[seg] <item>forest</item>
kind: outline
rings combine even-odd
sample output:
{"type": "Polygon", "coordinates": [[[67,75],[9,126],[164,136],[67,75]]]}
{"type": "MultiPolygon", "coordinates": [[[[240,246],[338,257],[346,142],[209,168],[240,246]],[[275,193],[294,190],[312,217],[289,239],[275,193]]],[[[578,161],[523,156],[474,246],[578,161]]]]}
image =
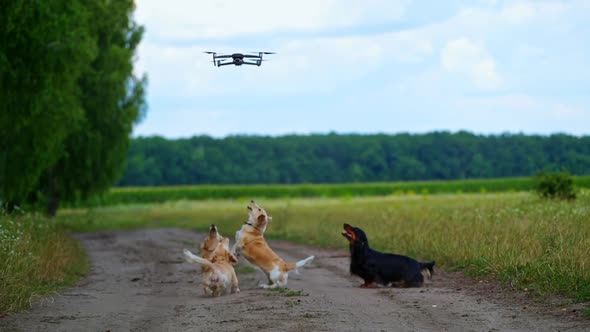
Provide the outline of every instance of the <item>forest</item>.
{"type": "Polygon", "coordinates": [[[47,215],[55,215],[60,203],[93,196],[108,190],[121,176],[127,155],[133,125],[142,119],[146,111],[145,92],[147,77],[134,75],[133,66],[137,48],[145,30],[134,20],[135,0],[72,0],[32,1],[2,0],[0,15],[0,153],[0,212],[11,212],[28,201],[47,206],[47,215]]]}
{"type": "Polygon", "coordinates": [[[581,137],[562,134],[555,134],[547,136],[518,134],[482,135],[461,131],[457,132],[434,132],[422,134],[401,133],[392,135],[328,134],[269,136],[230,136],[218,139],[206,136],[196,136],[185,139],[167,139],[160,137],[139,137],[132,140],[128,156],[126,170],[117,185],[121,186],[144,186],[202,184],[263,184],[338,183],[416,180],[436,180],[530,176],[540,171],[566,170],[575,175],[590,175],[590,135],[581,137]]]}

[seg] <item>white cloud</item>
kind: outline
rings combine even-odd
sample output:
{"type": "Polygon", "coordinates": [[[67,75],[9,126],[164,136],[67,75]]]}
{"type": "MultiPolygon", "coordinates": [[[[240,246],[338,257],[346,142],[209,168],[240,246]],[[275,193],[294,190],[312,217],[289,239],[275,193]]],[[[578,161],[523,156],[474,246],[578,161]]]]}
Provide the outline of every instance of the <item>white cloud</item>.
{"type": "Polygon", "coordinates": [[[264,86],[265,80],[276,82],[264,87],[276,92],[292,91],[295,86],[302,92],[336,89],[340,83],[357,79],[377,68],[401,64],[423,63],[435,52],[441,52],[441,65],[444,71],[459,78],[463,77],[480,90],[493,90],[503,86],[508,77],[500,74],[498,63],[483,44],[487,36],[503,29],[509,31],[512,25],[528,20],[540,20],[549,15],[565,15],[574,5],[565,5],[560,2],[509,2],[504,6],[488,6],[480,8],[465,8],[446,21],[398,31],[373,34],[326,37],[284,36],[271,39],[257,38],[256,43],[263,41],[265,50],[280,52],[253,75],[253,68],[214,68],[201,52],[205,50],[228,51],[254,51],[255,49],[240,50],[230,43],[223,45],[203,42],[192,43],[187,47],[170,41],[186,38],[225,37],[243,34],[261,34],[265,32],[323,30],[345,25],[369,25],[384,20],[394,21],[403,15],[408,1],[377,1],[363,2],[350,0],[346,2],[326,1],[280,2],[273,1],[245,2],[208,1],[179,0],[165,3],[153,0],[138,0],[138,18],[147,26],[148,37],[141,45],[139,68],[145,68],[150,77],[150,92],[160,94],[158,86],[174,94],[222,94],[228,85],[228,79],[234,84],[255,82],[264,86]]]}
{"type": "Polygon", "coordinates": [[[502,79],[498,73],[496,69],[496,65],[494,59],[489,56],[474,64],[471,73],[476,85],[477,86],[483,89],[494,89],[500,86],[502,82],[502,79]]]}
{"type": "Polygon", "coordinates": [[[140,45],[139,54],[139,67],[147,71],[149,80],[149,95],[159,97],[163,96],[170,97],[178,96],[205,95],[203,94],[213,95],[221,93],[208,83],[215,77],[214,68],[210,62],[210,58],[203,54],[204,47],[195,46],[185,47],[179,47],[169,46],[145,42],[140,45]]]}
{"type": "Polygon", "coordinates": [[[488,6],[495,6],[498,2],[498,0],[480,0],[481,3],[488,6]]]}
{"type": "Polygon", "coordinates": [[[292,55],[309,58],[308,62],[316,70],[321,66],[331,64],[335,66],[346,65],[353,65],[360,68],[388,63],[417,63],[432,54],[433,50],[432,42],[417,35],[405,32],[394,32],[363,36],[352,36],[299,39],[290,41],[278,47],[285,50],[284,57],[290,62],[288,58],[292,55]]]}
{"type": "Polygon", "coordinates": [[[375,0],[371,1],[351,0],[307,0],[291,1],[257,0],[240,1],[218,0],[199,1],[189,0],[162,1],[158,0],[138,0],[136,17],[148,27],[148,32],[157,38],[182,39],[196,39],[219,38],[276,32],[295,31],[316,31],[320,29],[352,26],[362,24],[394,21],[403,16],[409,0],[375,0]]]}
{"type": "Polygon", "coordinates": [[[519,24],[531,19],[535,14],[535,5],[532,3],[522,2],[511,4],[503,8],[500,14],[500,17],[507,22],[519,24]]]}
{"type": "Polygon", "coordinates": [[[219,68],[212,65],[210,55],[203,54],[203,50],[230,51],[238,51],[226,45],[196,44],[189,46],[174,46],[147,41],[140,46],[139,68],[149,71],[150,89],[157,95],[181,96],[218,95],[233,90],[236,95],[268,92],[292,94],[313,91],[330,91],[338,89],[339,84],[356,80],[371,71],[384,65],[421,62],[432,54],[433,48],[431,41],[422,39],[409,33],[388,33],[371,36],[358,36],[294,39],[276,43],[272,48],[278,54],[265,57],[269,61],[264,63],[261,68],[246,66],[236,68],[232,66],[219,68]]]}
{"type": "Polygon", "coordinates": [[[484,46],[463,38],[448,41],[441,51],[441,67],[448,72],[468,75],[476,86],[482,89],[494,89],[500,86],[502,79],[496,70],[496,66],[494,58],[490,56],[484,46]]]}
{"type": "MultiPolygon", "coordinates": [[[[544,131],[578,126],[578,132],[587,132],[578,122],[589,115],[583,101],[570,99],[572,93],[580,93],[588,80],[583,67],[588,49],[583,42],[590,11],[590,1],[509,1],[481,0],[472,2],[446,19],[421,24],[410,21],[412,6],[406,7],[406,1],[393,2],[329,1],[276,2],[272,1],[245,2],[209,1],[170,1],[138,0],[140,23],[147,25],[147,36],[140,46],[138,72],[146,71],[149,76],[148,98],[151,102],[158,99],[148,116],[150,132],[166,121],[156,116],[157,112],[166,112],[165,117],[182,123],[177,130],[174,123],[168,124],[168,132],[214,132],[218,135],[240,132],[278,133],[328,129],[353,131],[357,128],[370,132],[373,127],[388,131],[404,117],[403,130],[438,128],[464,128],[476,130],[519,130],[529,128],[544,131]],[[249,66],[216,68],[202,51],[236,52],[255,51],[259,48],[278,52],[260,67],[249,66]],[[268,111],[276,106],[286,108],[276,115],[266,115],[264,126],[244,129],[242,122],[234,120],[245,114],[268,111]],[[300,115],[302,111],[312,113],[333,112],[313,124],[300,115]],[[182,99],[177,118],[174,106],[168,107],[167,101],[182,99]],[[393,110],[404,111],[395,121],[390,117],[393,110]],[[193,128],[188,124],[190,116],[200,123],[193,128]],[[347,111],[363,118],[341,116],[347,111]],[[557,97],[544,100],[547,91],[557,97]]],[[[420,10],[428,11],[428,5],[421,5],[420,10]]]]}

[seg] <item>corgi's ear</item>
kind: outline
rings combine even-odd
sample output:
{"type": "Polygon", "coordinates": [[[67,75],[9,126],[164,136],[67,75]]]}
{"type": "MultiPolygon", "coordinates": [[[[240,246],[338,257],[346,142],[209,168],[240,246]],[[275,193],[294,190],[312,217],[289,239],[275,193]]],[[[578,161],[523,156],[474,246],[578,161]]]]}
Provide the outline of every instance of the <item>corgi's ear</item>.
{"type": "Polygon", "coordinates": [[[264,222],[266,218],[266,216],[264,215],[259,215],[257,219],[259,223],[260,222],[264,222]]]}

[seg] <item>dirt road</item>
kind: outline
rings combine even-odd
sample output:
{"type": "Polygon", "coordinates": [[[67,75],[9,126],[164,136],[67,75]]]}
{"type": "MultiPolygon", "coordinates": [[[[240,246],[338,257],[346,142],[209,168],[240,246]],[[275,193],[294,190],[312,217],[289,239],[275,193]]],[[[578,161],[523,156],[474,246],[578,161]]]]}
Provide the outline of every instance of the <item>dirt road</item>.
{"type": "Polygon", "coordinates": [[[200,286],[199,267],[183,262],[180,252],[184,246],[198,253],[196,242],[203,236],[190,231],[178,229],[155,229],[122,232],[103,232],[80,235],[93,263],[91,274],[76,286],[57,294],[37,301],[30,312],[13,315],[0,319],[0,331],[250,331],[254,330],[291,331],[503,331],[511,330],[562,331],[590,330],[590,321],[576,316],[571,306],[564,311],[559,304],[537,305],[519,293],[503,290],[492,283],[473,281],[457,273],[436,273],[432,285],[417,289],[382,288],[376,289],[359,289],[360,280],[348,274],[348,259],[345,251],[319,249],[277,241],[270,241],[271,246],[288,262],[315,254],[317,258],[311,265],[302,269],[301,275],[290,274],[289,293],[257,289],[255,285],[265,280],[262,273],[251,269],[240,263],[237,268],[242,293],[213,298],[205,298],[200,286]]]}

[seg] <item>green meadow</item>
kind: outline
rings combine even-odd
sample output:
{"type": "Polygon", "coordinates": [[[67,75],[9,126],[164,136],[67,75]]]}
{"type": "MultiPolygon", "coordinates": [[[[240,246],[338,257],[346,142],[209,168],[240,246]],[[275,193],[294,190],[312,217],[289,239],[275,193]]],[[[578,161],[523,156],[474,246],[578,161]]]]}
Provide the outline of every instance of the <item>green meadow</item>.
{"type": "MultiPolygon", "coordinates": [[[[266,199],[255,198],[274,218],[267,231],[268,238],[283,239],[323,247],[346,248],[346,241],[340,234],[344,222],[364,228],[372,247],[379,250],[406,254],[424,260],[436,260],[438,268],[464,271],[474,275],[488,275],[522,289],[526,289],[540,295],[564,294],[578,301],[590,301],[590,191],[581,191],[576,201],[546,201],[529,192],[423,195],[416,194],[369,197],[266,199]]],[[[130,229],[144,227],[182,227],[204,231],[212,223],[217,225],[223,235],[232,238],[247,217],[246,204],[249,199],[185,200],[155,204],[133,204],[96,208],[63,210],[57,220],[68,229],[81,232],[101,230],[130,229]]]]}
{"type": "Polygon", "coordinates": [[[115,188],[101,198],[83,206],[73,206],[61,210],[56,218],[50,220],[33,213],[16,216],[0,215],[0,312],[18,311],[28,307],[32,299],[74,282],[89,268],[83,250],[69,233],[156,227],[179,227],[203,231],[211,224],[216,224],[223,235],[232,238],[247,217],[246,203],[255,198],[274,218],[267,231],[267,237],[323,247],[346,248],[347,242],[340,234],[344,222],[363,228],[369,237],[371,246],[378,250],[406,254],[422,260],[435,260],[438,268],[464,271],[469,274],[490,276],[517,288],[541,295],[561,294],[582,302],[590,302],[590,189],[590,177],[574,177],[579,190],[578,198],[572,201],[544,200],[529,190],[533,185],[530,178],[333,185],[202,186],[142,188],[115,188]]]}
{"type": "MultiPolygon", "coordinates": [[[[132,187],[122,187],[114,188],[105,194],[88,201],[69,205],[69,207],[92,207],[141,203],[157,203],[182,200],[241,199],[248,199],[252,197],[271,199],[272,198],[321,197],[333,197],[342,198],[376,196],[403,195],[423,195],[447,193],[480,193],[529,191],[534,189],[534,178],[528,177],[515,178],[478,179],[439,181],[419,181],[368,183],[331,184],[263,185],[206,185],[184,186],[132,187]]],[[[574,184],[579,187],[590,188],[590,176],[573,176],[574,184]]]]}

